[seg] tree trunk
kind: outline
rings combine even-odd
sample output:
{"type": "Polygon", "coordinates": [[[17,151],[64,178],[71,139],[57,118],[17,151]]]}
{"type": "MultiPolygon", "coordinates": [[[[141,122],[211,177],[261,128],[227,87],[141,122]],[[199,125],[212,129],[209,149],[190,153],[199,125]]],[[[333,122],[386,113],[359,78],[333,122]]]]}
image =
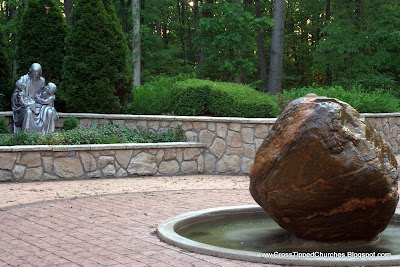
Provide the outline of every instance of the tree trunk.
{"type": "Polygon", "coordinates": [[[284,34],[285,7],[285,0],[275,0],[274,3],[273,18],[275,22],[272,28],[271,49],[270,63],[268,92],[273,95],[275,95],[282,90],[282,74],[283,56],[284,34]]]}
{"type": "MultiPolygon", "coordinates": [[[[197,38],[198,34],[198,26],[200,21],[199,2],[198,0],[194,0],[193,3],[194,22],[194,27],[195,35],[197,38]]],[[[204,62],[204,54],[202,50],[201,42],[199,41],[196,47],[196,51],[198,58],[198,66],[201,66],[204,62]]]]}
{"type": "Polygon", "coordinates": [[[132,2],[132,6],[133,28],[133,32],[132,51],[133,73],[133,82],[134,86],[139,87],[141,83],[140,79],[141,71],[141,67],[140,38],[140,5],[139,0],[135,0],[132,2]]]}
{"type": "MultiPolygon", "coordinates": [[[[264,32],[261,28],[257,36],[257,43],[259,60],[260,70],[260,77],[263,88],[267,88],[267,69],[265,56],[264,47],[264,32]]],[[[255,0],[255,6],[256,18],[261,18],[262,14],[260,2],[260,0],[255,0]]]]}
{"type": "Polygon", "coordinates": [[[69,18],[72,8],[72,0],[64,0],[64,10],[66,18],[66,21],[68,25],[69,23],[69,18]]]}
{"type": "Polygon", "coordinates": [[[168,38],[167,31],[168,33],[167,25],[165,24],[163,25],[162,26],[162,33],[164,44],[164,48],[167,49],[168,47],[168,38]]]}
{"type": "Polygon", "coordinates": [[[162,38],[161,23],[160,22],[156,22],[156,32],[159,37],[162,38]]]}
{"type": "Polygon", "coordinates": [[[183,1],[182,0],[178,0],[178,4],[177,2],[178,8],[178,13],[179,13],[178,17],[180,21],[181,25],[180,30],[180,38],[182,53],[182,57],[184,61],[184,65],[185,67],[187,63],[186,60],[186,52],[185,39],[184,41],[185,35],[185,6],[183,1]]]}
{"type": "MultiPolygon", "coordinates": [[[[234,78],[234,83],[243,83],[243,75],[242,66],[240,65],[238,66],[237,67],[237,74],[234,78]]],[[[243,5],[243,2],[240,0],[234,0],[234,2],[236,5],[235,9],[234,9],[238,16],[240,16],[241,5],[243,5]]],[[[234,49],[233,59],[232,57],[231,59],[232,64],[234,60],[241,57],[243,53],[241,49],[234,49]]],[[[240,45],[238,43],[238,41],[236,41],[236,47],[240,47],[240,45]]]]}
{"type": "MultiPolygon", "coordinates": [[[[332,75],[329,63],[330,62],[329,55],[329,51],[326,52],[327,58],[326,56],[327,60],[328,63],[326,71],[326,86],[330,86],[332,83],[332,75]]],[[[331,5],[330,0],[327,0],[326,3],[326,18],[325,16],[326,26],[330,20],[331,15],[331,5]]]]}

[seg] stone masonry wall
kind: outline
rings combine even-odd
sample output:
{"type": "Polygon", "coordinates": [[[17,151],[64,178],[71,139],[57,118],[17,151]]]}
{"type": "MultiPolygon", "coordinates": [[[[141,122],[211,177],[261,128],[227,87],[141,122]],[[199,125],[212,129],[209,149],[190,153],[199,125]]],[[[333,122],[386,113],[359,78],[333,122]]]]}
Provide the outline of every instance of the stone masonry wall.
{"type": "MultiPolygon", "coordinates": [[[[266,118],[260,119],[189,116],[163,116],[129,115],[79,114],[59,113],[60,118],[57,122],[57,128],[60,129],[64,118],[75,116],[82,125],[90,125],[111,122],[131,129],[161,131],[165,128],[181,127],[185,134],[187,141],[200,146],[194,154],[199,153],[198,158],[191,160],[192,156],[186,155],[187,160],[180,161],[181,157],[185,158],[185,151],[180,148],[176,148],[177,154],[183,154],[175,159],[170,159],[171,151],[158,152],[150,150],[132,152],[130,162],[135,157],[144,161],[160,157],[160,153],[164,153],[163,163],[157,164],[157,171],[152,171],[151,174],[130,171],[115,158],[117,154],[121,154],[120,148],[116,148],[102,152],[82,152],[78,150],[74,152],[70,146],[65,149],[76,156],[65,156],[65,153],[48,156],[47,152],[41,152],[44,158],[52,158],[53,162],[63,162],[58,158],[75,158],[80,161],[85,174],[62,175],[66,177],[78,176],[83,178],[88,177],[106,177],[110,176],[123,177],[125,171],[129,175],[142,175],[179,174],[190,173],[189,169],[195,173],[218,174],[248,174],[253,163],[256,151],[266,137],[276,118],[266,118]],[[86,166],[87,157],[96,162],[96,169],[91,169],[86,166]],[[114,167],[109,166],[108,161],[114,162],[114,167]]],[[[400,113],[394,114],[362,114],[390,145],[394,153],[399,153],[400,127],[400,113]]],[[[12,156],[18,166],[16,170],[12,169],[6,169],[0,166],[0,179],[4,175],[15,180],[22,179],[29,180],[32,172],[39,172],[39,166],[28,165],[21,161],[25,156],[16,152],[12,156]],[[13,173],[20,173],[23,168],[25,177],[18,176],[13,173]]],[[[51,172],[44,171],[40,179],[60,178],[59,167],[51,172]]],[[[12,112],[1,112],[0,116],[6,116],[11,126],[12,112]]],[[[41,168],[46,170],[44,163],[50,159],[44,159],[41,168]]],[[[71,163],[75,160],[63,159],[67,163],[71,163]]],[[[147,166],[150,170],[155,168],[147,166]]]]}
{"type": "Polygon", "coordinates": [[[365,118],[376,130],[376,131],[380,133],[384,140],[388,143],[392,150],[396,154],[400,154],[400,113],[376,114],[369,114],[364,113],[366,114],[362,114],[365,118]]]}
{"type": "Polygon", "coordinates": [[[203,173],[204,169],[204,158],[202,155],[205,149],[205,145],[198,143],[164,143],[162,144],[133,144],[111,145],[91,145],[69,146],[28,146],[0,147],[0,181],[25,181],[67,179],[100,178],[154,175],[171,175],[203,173]]]}

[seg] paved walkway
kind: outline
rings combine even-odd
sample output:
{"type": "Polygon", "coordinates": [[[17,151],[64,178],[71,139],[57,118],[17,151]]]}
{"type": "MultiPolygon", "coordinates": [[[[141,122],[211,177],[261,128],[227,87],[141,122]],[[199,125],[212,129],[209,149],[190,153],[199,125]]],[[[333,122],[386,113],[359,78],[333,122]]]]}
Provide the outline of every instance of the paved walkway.
{"type": "Polygon", "coordinates": [[[0,184],[0,266],[165,266],[272,266],[225,259],[193,253],[172,246],[159,241],[155,233],[158,224],[170,217],[189,211],[220,206],[255,204],[248,191],[248,176],[177,176],[122,179],[23,183],[17,184],[6,183],[0,184]]]}

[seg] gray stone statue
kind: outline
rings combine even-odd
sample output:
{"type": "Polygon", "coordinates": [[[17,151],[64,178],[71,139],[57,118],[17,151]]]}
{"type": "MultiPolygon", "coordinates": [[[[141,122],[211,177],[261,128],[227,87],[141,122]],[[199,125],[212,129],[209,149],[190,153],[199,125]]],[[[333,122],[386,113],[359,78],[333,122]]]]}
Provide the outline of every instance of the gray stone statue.
{"type": "Polygon", "coordinates": [[[55,122],[58,118],[58,116],[54,106],[56,87],[55,83],[49,83],[45,87],[45,80],[42,76],[42,66],[38,63],[33,63],[29,70],[28,74],[21,77],[16,83],[16,88],[11,99],[13,112],[14,128],[14,132],[23,131],[33,131],[45,133],[52,133],[55,129],[55,122]]]}

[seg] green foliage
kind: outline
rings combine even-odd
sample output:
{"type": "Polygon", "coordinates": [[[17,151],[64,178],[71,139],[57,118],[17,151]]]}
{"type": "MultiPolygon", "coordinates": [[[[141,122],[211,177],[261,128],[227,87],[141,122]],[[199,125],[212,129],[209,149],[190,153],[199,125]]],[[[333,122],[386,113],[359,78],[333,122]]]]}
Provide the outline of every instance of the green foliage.
{"type": "Polygon", "coordinates": [[[309,85],[313,83],[315,78],[312,74],[313,58],[313,52],[320,39],[322,38],[321,29],[324,25],[325,21],[325,16],[324,12],[326,7],[326,1],[314,0],[298,0],[287,2],[286,9],[284,45],[283,68],[282,87],[287,88],[300,87],[309,85]]]}
{"type": "Polygon", "coordinates": [[[273,97],[268,94],[261,93],[245,85],[230,83],[208,81],[208,80],[189,79],[178,83],[177,87],[178,89],[175,95],[175,110],[178,115],[190,115],[209,114],[217,116],[250,117],[276,117],[279,113],[279,109],[273,97]]]}
{"type": "Polygon", "coordinates": [[[140,87],[133,89],[134,101],[128,108],[129,113],[136,114],[148,114],[146,115],[156,114],[171,113],[173,109],[173,95],[178,78],[168,78],[160,76],[161,77],[154,78],[154,80],[146,83],[140,87]]]}
{"type": "Polygon", "coordinates": [[[41,64],[43,69],[43,73],[46,80],[57,84],[61,81],[62,75],[61,71],[65,53],[64,48],[64,41],[67,31],[67,26],[61,10],[55,0],[29,0],[27,5],[24,10],[18,30],[17,60],[18,66],[18,75],[22,75],[27,73],[32,63],[36,62],[41,64]]]}
{"type": "Polygon", "coordinates": [[[13,90],[12,81],[11,62],[9,58],[8,54],[6,50],[6,38],[3,29],[3,27],[0,23],[0,90],[1,94],[0,95],[0,110],[6,110],[10,109],[10,101],[13,90]]]}
{"type": "Polygon", "coordinates": [[[268,94],[257,91],[245,85],[229,83],[217,83],[217,90],[212,90],[210,96],[210,101],[209,108],[211,112],[217,116],[247,117],[252,118],[264,118],[275,117],[279,115],[279,109],[274,98],[268,94]]]}
{"type": "Polygon", "coordinates": [[[333,17],[321,32],[325,35],[319,42],[317,48],[314,53],[314,75],[323,74],[322,79],[327,79],[326,74],[329,70],[331,74],[331,84],[346,87],[351,87],[360,84],[367,89],[372,88],[397,89],[400,85],[400,31],[398,26],[400,23],[400,9],[397,1],[393,0],[367,0],[363,1],[332,1],[332,7],[333,17]]]}
{"type": "Polygon", "coordinates": [[[208,106],[211,88],[213,86],[213,82],[205,80],[190,79],[178,83],[176,86],[177,90],[175,91],[174,98],[174,102],[175,106],[174,110],[176,114],[183,115],[190,115],[194,116],[199,115],[209,114],[208,106]]]}
{"type": "Polygon", "coordinates": [[[79,123],[76,117],[70,117],[63,119],[63,124],[62,128],[66,131],[71,130],[75,128],[79,125],[79,123]]]}
{"type": "Polygon", "coordinates": [[[295,99],[301,97],[303,97],[309,93],[314,93],[320,96],[332,97],[348,103],[360,113],[390,113],[399,111],[400,100],[392,95],[392,94],[380,89],[377,89],[373,91],[364,91],[361,86],[355,86],[349,91],[340,86],[335,86],[324,88],[316,86],[311,87],[306,87],[297,89],[293,89],[289,91],[285,90],[283,92],[283,96],[288,100],[295,99]]]}
{"type": "Polygon", "coordinates": [[[5,118],[4,117],[0,117],[0,134],[7,134],[11,131],[10,130],[8,126],[8,124],[5,118]]]}
{"type": "Polygon", "coordinates": [[[113,8],[111,8],[109,1],[95,0],[77,0],[75,4],[70,16],[70,22],[71,26],[70,33],[66,39],[66,55],[63,67],[63,81],[61,85],[61,89],[66,97],[67,111],[75,112],[118,113],[122,111],[122,105],[129,100],[131,82],[128,72],[126,53],[126,44],[122,35],[121,27],[115,17],[113,8]]]}
{"type": "Polygon", "coordinates": [[[101,124],[89,127],[88,126],[80,127],[71,130],[59,132],[55,132],[52,134],[45,134],[34,132],[29,132],[23,131],[13,134],[4,134],[0,135],[0,145],[4,146],[25,145],[68,145],[91,144],[133,143],[147,143],[170,142],[181,142],[185,141],[185,137],[181,128],[163,128],[156,132],[149,130],[139,132],[135,130],[130,130],[127,128],[122,128],[115,124],[101,124]]]}
{"type": "Polygon", "coordinates": [[[266,16],[258,19],[250,12],[246,8],[242,1],[219,1],[218,3],[208,4],[203,4],[201,9],[211,11],[212,9],[213,16],[202,18],[199,25],[199,34],[197,42],[201,43],[202,49],[206,55],[205,65],[201,66],[200,73],[204,73],[205,67],[213,79],[219,79],[227,81],[231,81],[235,77],[241,77],[251,75],[257,71],[256,65],[257,59],[254,51],[257,51],[257,34],[260,24],[268,25],[272,25],[272,20],[266,16]],[[208,64],[216,65],[216,68],[209,67],[208,64]]]}
{"type": "Polygon", "coordinates": [[[120,103],[122,107],[132,100],[132,94],[131,90],[132,86],[132,78],[130,68],[130,60],[127,42],[124,35],[121,25],[117,17],[111,0],[103,0],[104,5],[107,12],[111,18],[111,24],[112,28],[110,29],[111,33],[108,42],[109,45],[113,54],[113,58],[109,68],[112,70],[110,74],[113,75],[113,84],[115,87],[117,97],[118,96],[120,103]]]}

